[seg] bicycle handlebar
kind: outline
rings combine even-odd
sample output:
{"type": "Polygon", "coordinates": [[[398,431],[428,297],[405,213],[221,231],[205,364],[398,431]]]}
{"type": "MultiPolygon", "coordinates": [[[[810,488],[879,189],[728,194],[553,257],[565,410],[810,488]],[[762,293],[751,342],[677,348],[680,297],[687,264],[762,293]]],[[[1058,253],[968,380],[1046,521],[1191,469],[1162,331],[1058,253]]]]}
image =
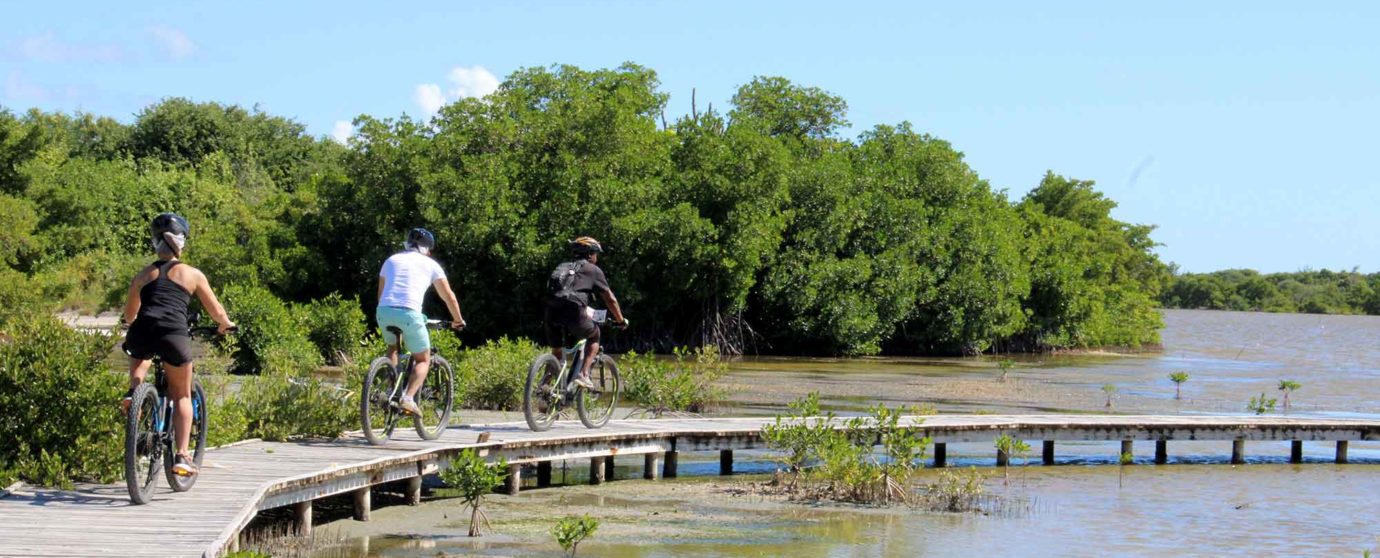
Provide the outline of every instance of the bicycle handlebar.
{"type": "MultiPolygon", "coordinates": [[[[454,328],[456,322],[443,320],[431,319],[426,320],[426,326],[430,329],[436,330],[443,329],[449,329],[454,328]]],[[[460,327],[457,329],[463,329],[467,325],[463,322],[460,322],[460,327]]]]}
{"type": "MultiPolygon", "coordinates": [[[[200,326],[189,328],[188,333],[194,336],[209,337],[215,337],[220,335],[219,328],[216,326],[200,326]]],[[[239,330],[239,326],[235,326],[228,329],[226,333],[237,333],[239,330]]]]}

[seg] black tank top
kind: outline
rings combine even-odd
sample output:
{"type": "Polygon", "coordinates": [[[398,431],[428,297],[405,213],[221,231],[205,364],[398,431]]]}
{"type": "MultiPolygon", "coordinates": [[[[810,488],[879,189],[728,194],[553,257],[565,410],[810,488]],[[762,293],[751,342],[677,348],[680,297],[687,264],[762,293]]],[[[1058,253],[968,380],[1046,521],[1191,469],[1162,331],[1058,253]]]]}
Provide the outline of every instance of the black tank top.
{"type": "Polygon", "coordinates": [[[169,277],[169,271],[181,261],[158,261],[153,264],[159,271],[158,277],[143,286],[140,291],[141,305],[137,315],[138,320],[145,321],[161,329],[186,331],[188,324],[188,308],[191,296],[184,288],[169,277]]]}

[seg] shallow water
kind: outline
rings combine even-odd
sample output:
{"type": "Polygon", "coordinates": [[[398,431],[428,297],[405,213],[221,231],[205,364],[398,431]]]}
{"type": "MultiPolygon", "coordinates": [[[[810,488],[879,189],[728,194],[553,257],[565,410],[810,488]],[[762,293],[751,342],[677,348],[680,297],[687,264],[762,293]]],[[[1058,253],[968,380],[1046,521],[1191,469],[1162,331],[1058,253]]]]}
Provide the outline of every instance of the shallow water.
{"type": "MultiPolygon", "coordinates": [[[[1287,465],[1288,443],[1248,443],[1248,465],[1227,466],[1227,443],[1177,442],[1170,445],[1171,465],[1150,466],[1153,444],[1136,445],[1136,465],[1114,467],[1118,446],[1100,443],[1060,443],[1058,467],[1012,467],[1005,482],[992,464],[992,448],[979,444],[950,446],[951,464],[981,466],[990,476],[986,488],[1006,503],[1003,514],[938,514],[914,510],[813,507],[750,496],[728,496],[704,489],[705,482],[738,487],[748,479],[688,478],[660,482],[621,481],[598,487],[572,487],[529,491],[515,498],[496,496],[491,510],[500,533],[484,537],[481,546],[463,536],[466,523],[444,518],[464,516],[454,501],[435,501],[420,507],[379,509],[374,524],[340,522],[332,526],[350,540],[320,556],[560,556],[547,531],[556,517],[587,512],[605,519],[600,531],[580,549],[580,556],[645,557],[721,556],[868,557],[915,556],[1219,556],[1361,556],[1364,550],[1380,550],[1380,445],[1352,443],[1352,465],[1331,465],[1332,444],[1305,443],[1306,465],[1287,465]]],[[[1005,384],[991,359],[749,359],[735,363],[726,381],[733,386],[727,412],[774,413],[795,396],[817,389],[835,409],[851,413],[879,400],[892,404],[932,403],[943,410],[1104,411],[1102,384],[1118,386],[1118,412],[1243,413],[1246,399],[1261,392],[1277,398],[1277,382],[1284,377],[1302,383],[1289,412],[1302,415],[1380,416],[1380,317],[1283,315],[1167,310],[1163,353],[1130,356],[1074,355],[1023,358],[1005,384]],[[1166,374],[1179,369],[1192,374],[1178,401],[1166,374]]],[[[717,468],[711,456],[684,456],[682,475],[713,475],[717,468]]],[[[742,473],[772,470],[762,455],[748,453],[735,467],[742,473]]],[[[619,472],[624,479],[641,474],[633,467],[619,472]]]]}

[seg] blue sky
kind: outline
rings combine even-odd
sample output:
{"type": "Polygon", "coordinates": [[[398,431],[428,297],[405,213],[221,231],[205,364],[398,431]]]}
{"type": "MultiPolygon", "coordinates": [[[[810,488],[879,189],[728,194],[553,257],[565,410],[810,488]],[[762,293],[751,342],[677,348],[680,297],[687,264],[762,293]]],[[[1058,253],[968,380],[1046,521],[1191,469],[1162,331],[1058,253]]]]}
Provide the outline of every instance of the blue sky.
{"type": "Polygon", "coordinates": [[[592,68],[632,61],[656,69],[672,98],[669,114],[688,112],[692,87],[702,105],[724,106],[736,87],[757,75],[778,75],[839,94],[850,103],[851,136],[876,124],[907,121],[954,144],[980,174],[1016,199],[1035,185],[1046,170],[1090,180],[1120,204],[1114,215],[1123,220],[1156,224],[1161,256],[1192,272],[1244,266],[1273,272],[1326,267],[1380,271],[1380,182],[1373,164],[1380,152],[1380,2],[1224,2],[737,2],[274,2],[192,3],[8,2],[0,31],[0,104],[12,109],[81,110],[129,120],[140,108],[167,95],[250,105],[303,121],[314,134],[327,135],[357,114],[422,116],[438,100],[483,93],[515,68],[566,63],[592,68]]]}

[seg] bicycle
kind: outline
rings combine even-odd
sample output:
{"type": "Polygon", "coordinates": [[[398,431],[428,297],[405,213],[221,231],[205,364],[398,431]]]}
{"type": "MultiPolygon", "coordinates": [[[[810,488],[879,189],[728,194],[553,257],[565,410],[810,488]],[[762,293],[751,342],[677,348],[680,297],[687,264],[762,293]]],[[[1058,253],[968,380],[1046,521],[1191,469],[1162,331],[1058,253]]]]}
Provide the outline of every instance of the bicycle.
{"type": "MultiPolygon", "coordinates": [[[[152,361],[152,382],[146,380],[133,390],[126,418],[124,464],[124,473],[131,501],[138,506],[150,502],[161,464],[173,492],[187,492],[195,483],[198,476],[182,476],[174,473],[175,455],[175,436],[172,425],[174,409],[173,402],[166,394],[167,384],[162,359],[155,355],[152,361]]],[[[191,402],[193,411],[189,447],[195,465],[200,468],[205,452],[208,419],[205,393],[199,381],[193,379],[191,402]]],[[[189,335],[209,338],[219,334],[216,327],[188,327],[189,335]]]]}
{"type": "MultiPolygon", "coordinates": [[[[587,339],[581,339],[572,347],[563,349],[563,359],[559,360],[550,353],[545,353],[534,360],[529,368],[525,385],[523,401],[524,416],[530,428],[538,432],[548,430],[562,411],[574,403],[580,421],[588,428],[594,429],[606,425],[613,413],[621,392],[621,380],[617,366],[613,359],[602,351],[592,360],[589,377],[595,389],[585,389],[572,381],[584,361],[587,339]]],[[[607,322],[607,310],[593,311],[593,320],[598,326],[607,322]]]]}
{"type": "MultiPolygon", "coordinates": [[[[400,329],[390,325],[386,330],[398,339],[401,357],[396,368],[386,355],[376,358],[371,364],[363,383],[361,402],[361,419],[365,436],[371,445],[382,445],[392,437],[395,428],[403,416],[399,403],[413,374],[411,354],[406,349],[400,329]]],[[[436,440],[449,425],[454,393],[454,373],[450,364],[432,347],[430,372],[413,400],[423,412],[414,418],[414,428],[423,440],[436,440]]],[[[429,329],[438,330],[452,327],[453,322],[429,319],[426,324],[429,329]]]]}

